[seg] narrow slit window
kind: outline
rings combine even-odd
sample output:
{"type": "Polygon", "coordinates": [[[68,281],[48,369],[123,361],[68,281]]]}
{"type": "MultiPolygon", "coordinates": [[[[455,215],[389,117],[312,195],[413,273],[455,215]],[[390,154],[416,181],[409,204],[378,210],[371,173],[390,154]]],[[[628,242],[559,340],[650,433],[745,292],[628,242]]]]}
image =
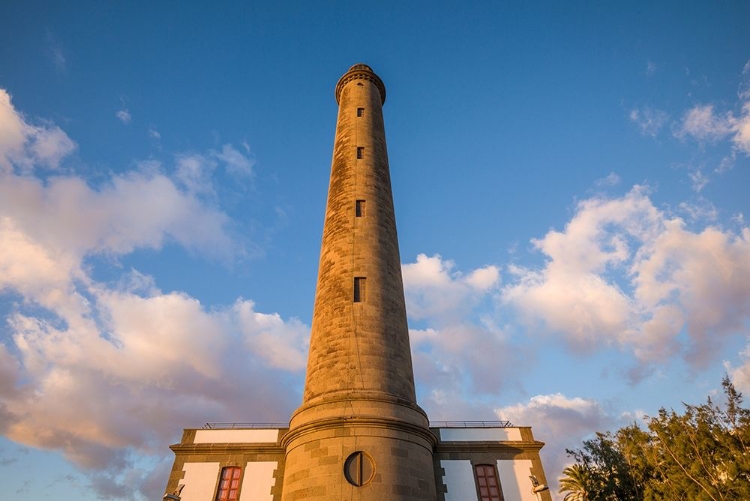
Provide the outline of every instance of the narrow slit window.
{"type": "Polygon", "coordinates": [[[225,467],[222,470],[216,497],[216,501],[234,501],[238,499],[238,493],[240,484],[241,472],[241,467],[225,467]]]}
{"type": "Polygon", "coordinates": [[[494,465],[476,465],[474,468],[476,484],[479,496],[479,501],[504,501],[503,496],[496,469],[494,465]]]}
{"type": "Polygon", "coordinates": [[[362,159],[364,156],[364,147],[357,147],[357,159],[362,159]]]}
{"type": "Polygon", "coordinates": [[[365,210],[366,204],[365,200],[356,200],[355,211],[356,218],[357,217],[363,217],[365,214],[365,210]]]}
{"type": "Polygon", "coordinates": [[[366,290],[366,277],[354,277],[354,288],[353,301],[356,303],[360,302],[364,302],[365,298],[366,290]]]}
{"type": "Polygon", "coordinates": [[[364,113],[364,108],[357,108],[357,117],[363,117],[364,113]]]}

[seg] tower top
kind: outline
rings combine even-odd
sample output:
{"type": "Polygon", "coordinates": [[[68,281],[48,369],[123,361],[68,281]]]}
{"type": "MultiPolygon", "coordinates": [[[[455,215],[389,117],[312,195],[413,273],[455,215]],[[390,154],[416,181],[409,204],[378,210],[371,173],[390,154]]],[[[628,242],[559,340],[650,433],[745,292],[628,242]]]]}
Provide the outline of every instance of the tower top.
{"type": "Polygon", "coordinates": [[[383,82],[367,64],[359,63],[352,66],[339,80],[336,86],[335,93],[337,104],[340,104],[340,95],[342,90],[345,85],[353,80],[361,79],[370,81],[378,88],[381,99],[381,105],[384,104],[386,96],[386,90],[383,82]]]}

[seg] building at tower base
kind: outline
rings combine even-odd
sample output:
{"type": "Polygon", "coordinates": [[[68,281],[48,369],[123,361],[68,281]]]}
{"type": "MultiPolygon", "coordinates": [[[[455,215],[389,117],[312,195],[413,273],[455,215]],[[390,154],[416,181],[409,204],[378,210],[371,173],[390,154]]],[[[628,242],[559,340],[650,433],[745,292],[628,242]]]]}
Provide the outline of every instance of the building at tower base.
{"type": "MultiPolygon", "coordinates": [[[[530,427],[516,427],[507,422],[438,422],[429,428],[436,438],[433,460],[437,501],[464,501],[490,499],[501,499],[505,501],[534,501],[550,499],[539,454],[544,443],[534,440],[530,427]],[[482,496],[478,471],[494,476],[498,491],[503,497],[491,497],[492,478],[485,479],[488,496],[482,496]]],[[[221,497],[222,476],[230,476],[239,470],[234,497],[230,497],[231,480],[226,498],[242,501],[280,501],[283,487],[285,452],[282,441],[289,429],[279,425],[236,423],[210,423],[199,429],[185,429],[180,443],[170,447],[176,455],[166,492],[173,492],[184,484],[180,495],[181,501],[213,501],[221,497]]],[[[329,462],[339,465],[343,476],[345,458],[333,451],[311,446],[310,451],[315,461],[329,462]]],[[[332,500],[357,499],[357,497],[339,497],[329,494],[332,500]]],[[[398,462],[399,454],[394,451],[394,460],[398,462]]],[[[402,467],[409,468],[406,462],[402,467]]]]}
{"type": "Polygon", "coordinates": [[[335,93],[339,107],[313,317],[303,403],[293,414],[288,425],[207,425],[201,429],[185,429],[181,443],[171,446],[176,456],[164,499],[187,501],[330,501],[345,500],[368,501],[527,501],[551,499],[539,455],[543,443],[534,440],[530,427],[515,427],[506,422],[429,423],[426,413],[417,405],[382,109],[386,96],[384,82],[365,64],[354,65],[338,82],[335,93]]]}

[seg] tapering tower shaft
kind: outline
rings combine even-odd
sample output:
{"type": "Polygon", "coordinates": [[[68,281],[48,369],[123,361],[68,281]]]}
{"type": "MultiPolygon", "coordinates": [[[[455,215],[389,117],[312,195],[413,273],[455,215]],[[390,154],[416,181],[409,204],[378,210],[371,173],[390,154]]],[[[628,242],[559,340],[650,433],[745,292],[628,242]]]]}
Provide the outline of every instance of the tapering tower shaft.
{"type": "Polygon", "coordinates": [[[386,88],[372,70],[355,67],[340,80],[336,93],[339,109],[313,319],[304,401],[309,402],[352,392],[378,393],[416,404],[397,236],[382,111],[386,88]]]}
{"type": "Polygon", "coordinates": [[[380,78],[365,64],[354,65],[339,81],[335,91],[339,108],[320,261],[303,404],[292,417],[289,432],[284,440],[287,453],[282,499],[349,500],[436,499],[432,451],[436,440],[429,431],[426,415],[416,404],[413,374],[382,110],[386,90],[380,78]],[[357,474],[355,479],[343,473],[354,464],[357,474]]]}

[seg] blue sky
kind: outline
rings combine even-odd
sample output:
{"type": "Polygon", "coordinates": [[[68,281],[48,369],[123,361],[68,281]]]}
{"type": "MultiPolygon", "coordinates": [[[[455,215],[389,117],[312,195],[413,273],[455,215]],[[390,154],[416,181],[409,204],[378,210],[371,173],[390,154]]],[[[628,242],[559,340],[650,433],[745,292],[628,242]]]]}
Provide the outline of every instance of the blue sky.
{"type": "Polygon", "coordinates": [[[167,2],[135,8],[128,2],[78,2],[75,8],[49,2],[9,1],[0,10],[0,499],[143,499],[161,496],[181,429],[213,421],[285,421],[300,402],[336,115],[334,83],[353,63],[366,62],[383,78],[388,92],[384,110],[419,399],[433,419],[503,419],[535,427],[549,479],[556,479],[566,460],[564,451],[594,431],[612,429],[657,411],[715,395],[726,372],[744,392],[750,391],[750,45],[747,2],[569,3],[312,2],[230,3],[167,2]]]}

